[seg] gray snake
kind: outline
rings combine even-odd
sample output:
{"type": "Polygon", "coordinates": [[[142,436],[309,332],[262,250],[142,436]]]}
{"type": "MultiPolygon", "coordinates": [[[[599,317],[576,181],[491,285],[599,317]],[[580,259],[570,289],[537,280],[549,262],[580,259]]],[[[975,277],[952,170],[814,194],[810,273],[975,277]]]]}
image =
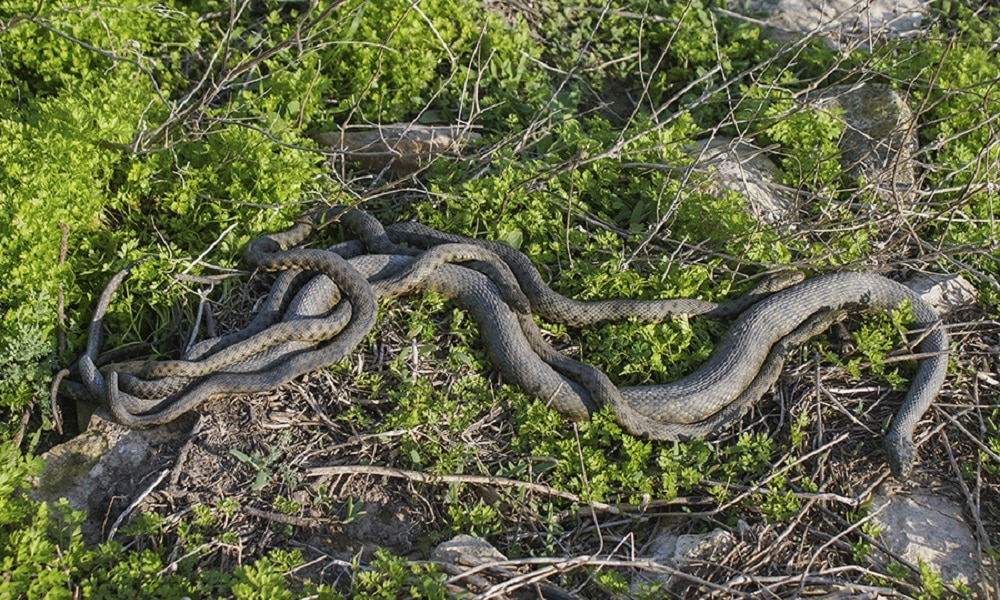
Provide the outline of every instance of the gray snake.
{"type": "MultiPolygon", "coordinates": [[[[353,351],[376,322],[377,299],[431,290],[453,300],[478,322],[486,351],[503,376],[574,420],[588,418],[599,406],[608,405],[627,431],[656,439],[677,440],[708,435],[733,423],[772,386],[780,374],[785,353],[843,316],[844,310],[862,308],[893,309],[908,299],[914,319],[911,332],[923,334],[916,348],[923,356],[902,406],[889,427],[886,442],[891,472],[902,478],[909,473],[915,450],[913,432],[943,383],[948,360],[948,339],[937,315],[927,303],[904,286],[880,276],[862,273],[840,273],[821,276],[777,290],[762,285],[737,301],[721,304],[690,299],[575,301],[551,291],[527,256],[507,245],[446,234],[415,223],[398,223],[385,228],[361,210],[336,207],[281,233],[257,239],[248,246],[247,259],[261,270],[281,271],[259,316],[244,330],[196,345],[182,360],[95,366],[100,327],[92,327],[88,348],[78,367],[91,396],[105,400],[116,419],[132,427],[148,427],[168,422],[213,396],[269,390],[302,374],[337,362],[353,351]],[[671,384],[616,388],[602,371],[562,355],[546,342],[531,315],[577,327],[628,318],[651,323],[683,314],[735,319],[706,362],[693,373],[671,384]],[[326,250],[296,248],[320,222],[337,218],[361,238],[326,250]]],[[[93,322],[98,324],[108,301],[104,297],[93,322]]]]}

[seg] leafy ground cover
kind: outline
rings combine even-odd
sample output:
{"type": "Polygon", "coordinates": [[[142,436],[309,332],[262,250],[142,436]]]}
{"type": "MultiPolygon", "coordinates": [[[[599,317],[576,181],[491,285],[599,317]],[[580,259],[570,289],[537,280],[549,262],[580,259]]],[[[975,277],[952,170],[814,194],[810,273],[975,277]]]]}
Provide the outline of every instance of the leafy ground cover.
{"type": "MultiPolygon", "coordinates": [[[[542,578],[588,597],[658,596],[657,583],[630,592],[629,580],[654,567],[635,558],[657,524],[685,532],[732,531],[740,536],[735,550],[684,572],[688,593],[793,595],[813,585],[931,597],[963,593],[962,586],[885,554],[865,504],[887,473],[879,444],[909,367],[886,352],[900,340],[893,317],[856,324],[854,355],[823,338],[794,355],[772,400],[719,440],[668,445],[629,437],[606,414],[576,427],[493,375],[470,319],[437,297],[384,305],[380,328],[353,360],[269,395],[220,402],[195,420],[189,451],[167,445],[148,468],[178,473],[170,490],[150,496],[116,537],[85,535],[84,514],[23,495],[43,449],[60,440],[47,390],[56,369],[70,364],[83,348],[89,314],[109,275],[137,257],[154,256],[131,277],[109,314],[107,347],[138,343],[142,353],[169,355],[186,342],[203,296],[214,306],[221,326],[236,327],[250,310],[261,283],[241,272],[240,252],[249,239],[286,227],[303,208],[319,202],[360,204],[388,222],[414,218],[436,228],[514,243],[546,270],[558,291],[577,297],[734,297],[762,273],[789,264],[808,271],[961,272],[979,288],[980,304],[949,318],[955,356],[946,390],[928,420],[919,470],[966,490],[985,561],[998,559],[990,541],[1000,530],[997,411],[997,139],[1000,14],[956,2],[935,2],[922,35],[837,50],[817,36],[782,45],[713,2],[542,3],[539,11],[521,12],[517,3],[475,4],[464,0],[225,3],[217,0],[92,3],[13,0],[0,7],[0,418],[5,444],[0,461],[0,589],[9,597],[115,597],[140,585],[150,597],[447,597],[463,581],[425,562],[429,548],[459,532],[484,536],[514,560],[486,594],[521,589],[542,578]],[[843,121],[802,101],[815,89],[862,82],[885,83],[904,94],[917,113],[919,193],[905,206],[846,176],[837,145],[843,121]],[[467,124],[483,136],[464,156],[437,160],[404,177],[363,169],[317,146],[312,135],[338,126],[408,121],[467,124]],[[803,197],[796,229],[762,225],[748,214],[740,197],[713,193],[687,151],[694,140],[720,135],[752,140],[781,164],[784,184],[803,197]]],[[[653,326],[617,324],[581,332],[547,327],[559,344],[629,385],[677,379],[705,358],[725,324],[682,320],[653,326]]],[[[119,498],[108,509],[119,514],[128,503],[119,498]]]]}

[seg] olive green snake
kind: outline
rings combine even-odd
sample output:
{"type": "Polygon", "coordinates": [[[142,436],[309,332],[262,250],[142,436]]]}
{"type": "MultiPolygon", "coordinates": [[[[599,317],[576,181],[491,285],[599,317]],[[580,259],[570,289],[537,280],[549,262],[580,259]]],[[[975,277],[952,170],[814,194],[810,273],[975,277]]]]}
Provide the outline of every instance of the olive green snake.
{"type": "MultiPolygon", "coordinates": [[[[509,245],[448,234],[409,221],[385,226],[360,209],[339,206],[313,214],[288,231],[259,238],[249,244],[244,256],[254,268],[279,273],[257,317],[242,330],[198,343],[177,360],[98,364],[102,320],[113,292],[128,272],[114,276],[101,298],[92,321],[87,349],[77,365],[85,396],[104,402],[117,420],[130,427],[149,427],[167,423],[213,397],[270,390],[306,373],[329,366],[351,355],[375,325],[380,299],[428,291],[436,292],[468,311],[477,323],[489,358],[504,377],[573,420],[585,419],[606,404],[628,432],[655,439],[680,440],[710,435],[736,422],[778,380],[787,352],[828,327],[849,309],[894,309],[908,300],[913,317],[910,329],[921,357],[909,390],[886,435],[888,461],[895,476],[907,477],[915,455],[914,430],[943,384],[948,362],[948,339],[939,318],[930,305],[905,286],[878,275],[850,272],[829,274],[802,281],[769,281],[738,300],[722,304],[692,299],[576,301],[552,291],[528,257],[509,245]],[[599,369],[561,354],[547,342],[533,316],[579,328],[624,319],[654,323],[682,315],[734,319],[708,359],[694,372],[674,383],[619,388],[599,369]],[[324,250],[299,247],[317,227],[336,220],[359,238],[324,250]]],[[[80,385],[66,381],[59,389],[80,395],[80,385]]]]}

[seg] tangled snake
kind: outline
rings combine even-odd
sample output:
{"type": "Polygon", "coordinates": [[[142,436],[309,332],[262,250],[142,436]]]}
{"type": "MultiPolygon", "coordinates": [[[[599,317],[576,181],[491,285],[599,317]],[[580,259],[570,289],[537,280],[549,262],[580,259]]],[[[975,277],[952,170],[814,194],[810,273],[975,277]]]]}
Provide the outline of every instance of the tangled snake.
{"type": "Polygon", "coordinates": [[[948,339],[934,310],[913,291],[884,277],[862,273],[829,274],[798,283],[782,279],[769,280],[738,300],[721,304],[692,299],[575,301],[552,291],[526,256],[508,245],[443,233],[416,223],[397,223],[384,228],[377,220],[357,208],[335,207],[312,216],[287,231],[253,240],[246,250],[246,260],[260,270],[280,272],[259,314],[245,329],[194,345],[181,360],[125,362],[96,367],[101,320],[114,290],[127,271],[113,278],[94,313],[87,350],[78,364],[88,396],[105,401],[115,418],[130,427],[149,427],[169,422],[213,396],[264,391],[339,361],[351,353],[375,324],[378,299],[434,290],[469,312],[479,325],[487,353],[503,376],[573,420],[584,419],[606,404],[628,432],[656,439],[679,440],[708,435],[732,424],[772,386],[780,374],[786,353],[856,308],[892,309],[909,300],[914,320],[910,331],[921,336],[916,347],[923,357],[904,402],[891,424],[885,441],[892,474],[907,477],[915,455],[914,430],[943,383],[948,359],[948,339]],[[655,322],[686,314],[735,319],[708,359],[696,372],[670,384],[617,388],[601,370],[563,355],[547,343],[532,315],[576,327],[629,318],[641,322],[655,322]],[[298,248],[318,225],[337,219],[360,238],[323,250],[298,248]]]}

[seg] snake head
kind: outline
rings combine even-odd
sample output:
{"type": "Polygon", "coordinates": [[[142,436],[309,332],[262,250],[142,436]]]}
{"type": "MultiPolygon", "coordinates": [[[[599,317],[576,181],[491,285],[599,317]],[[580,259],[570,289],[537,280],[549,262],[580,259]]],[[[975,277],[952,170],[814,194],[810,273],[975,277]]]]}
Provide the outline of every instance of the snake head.
{"type": "Polygon", "coordinates": [[[902,434],[894,436],[891,432],[886,438],[886,448],[888,461],[892,475],[900,481],[904,481],[909,477],[916,452],[916,447],[911,438],[902,434]]]}

